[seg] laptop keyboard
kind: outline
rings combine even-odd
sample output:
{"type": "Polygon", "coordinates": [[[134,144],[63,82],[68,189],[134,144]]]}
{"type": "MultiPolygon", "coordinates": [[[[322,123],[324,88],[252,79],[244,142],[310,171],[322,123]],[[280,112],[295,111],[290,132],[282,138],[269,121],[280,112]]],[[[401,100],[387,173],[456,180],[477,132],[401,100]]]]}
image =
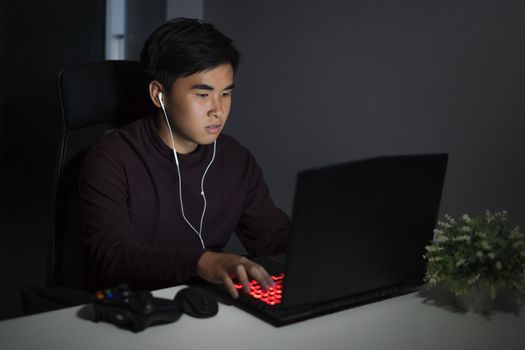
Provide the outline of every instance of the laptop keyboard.
{"type": "MultiPolygon", "coordinates": [[[[275,281],[275,286],[268,289],[269,290],[264,290],[258,282],[252,279],[249,284],[250,292],[245,294],[249,296],[258,301],[268,305],[273,306],[280,304],[282,300],[282,285],[284,280],[285,274],[281,273],[280,275],[270,277],[275,281]]],[[[241,290],[243,286],[239,283],[234,285],[236,289],[241,290]]]]}

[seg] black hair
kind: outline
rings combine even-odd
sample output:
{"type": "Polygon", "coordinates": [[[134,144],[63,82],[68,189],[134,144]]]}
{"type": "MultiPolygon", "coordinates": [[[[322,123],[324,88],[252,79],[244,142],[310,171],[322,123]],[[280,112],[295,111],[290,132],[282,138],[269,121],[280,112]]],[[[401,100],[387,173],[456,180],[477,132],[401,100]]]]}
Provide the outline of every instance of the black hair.
{"type": "Polygon", "coordinates": [[[141,60],[147,81],[158,80],[169,93],[176,79],[214,68],[223,64],[231,64],[234,71],[238,68],[240,54],[232,44],[232,40],[224,35],[211,24],[198,19],[176,18],[167,22],[155,30],[146,41],[141,53],[141,60]]]}

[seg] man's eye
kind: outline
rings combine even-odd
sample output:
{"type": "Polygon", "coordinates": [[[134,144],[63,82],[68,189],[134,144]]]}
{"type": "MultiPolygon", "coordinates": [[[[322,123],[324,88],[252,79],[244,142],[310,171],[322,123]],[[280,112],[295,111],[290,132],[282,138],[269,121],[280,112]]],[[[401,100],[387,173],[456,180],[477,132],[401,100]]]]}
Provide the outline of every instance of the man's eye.
{"type": "Polygon", "coordinates": [[[207,94],[196,94],[196,96],[203,98],[207,97],[209,95],[207,94]]]}
{"type": "Polygon", "coordinates": [[[226,91],[221,94],[224,96],[231,96],[232,95],[232,91],[226,91]]]}

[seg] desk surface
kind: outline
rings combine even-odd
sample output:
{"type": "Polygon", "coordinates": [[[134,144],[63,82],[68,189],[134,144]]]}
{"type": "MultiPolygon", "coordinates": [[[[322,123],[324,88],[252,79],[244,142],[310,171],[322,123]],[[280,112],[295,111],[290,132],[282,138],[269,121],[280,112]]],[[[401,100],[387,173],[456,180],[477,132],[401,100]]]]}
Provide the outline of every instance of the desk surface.
{"type": "MultiPolygon", "coordinates": [[[[5,350],[18,349],[117,349],[122,350],[143,349],[288,349],[314,349],[318,350],[341,349],[490,349],[525,350],[525,307],[521,306],[512,311],[500,308],[488,317],[477,314],[450,311],[445,307],[424,302],[424,298],[419,293],[414,293],[350,309],[279,328],[274,327],[232,306],[220,305],[219,314],[211,319],[196,319],[184,314],[177,323],[151,327],[140,333],[125,332],[108,323],[95,323],[81,319],[76,315],[80,307],[76,307],[0,322],[0,348],[5,350]]],[[[172,298],[181,286],[153,292],[156,297],[172,298]]]]}

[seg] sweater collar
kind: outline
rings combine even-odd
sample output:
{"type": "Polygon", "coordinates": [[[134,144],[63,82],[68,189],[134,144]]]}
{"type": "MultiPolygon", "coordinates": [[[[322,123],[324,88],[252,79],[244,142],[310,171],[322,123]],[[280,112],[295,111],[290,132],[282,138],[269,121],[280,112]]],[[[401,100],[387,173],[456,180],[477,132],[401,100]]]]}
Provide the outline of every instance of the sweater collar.
{"type": "MultiPolygon", "coordinates": [[[[166,145],[159,135],[158,130],[153,117],[150,116],[145,119],[147,133],[150,140],[159,153],[166,157],[175,164],[175,161],[173,151],[168,145],[166,145]]],[[[209,145],[198,145],[196,149],[192,152],[188,154],[184,154],[176,153],[179,160],[179,164],[182,166],[187,166],[202,162],[209,158],[209,155],[212,149],[209,145]]]]}

